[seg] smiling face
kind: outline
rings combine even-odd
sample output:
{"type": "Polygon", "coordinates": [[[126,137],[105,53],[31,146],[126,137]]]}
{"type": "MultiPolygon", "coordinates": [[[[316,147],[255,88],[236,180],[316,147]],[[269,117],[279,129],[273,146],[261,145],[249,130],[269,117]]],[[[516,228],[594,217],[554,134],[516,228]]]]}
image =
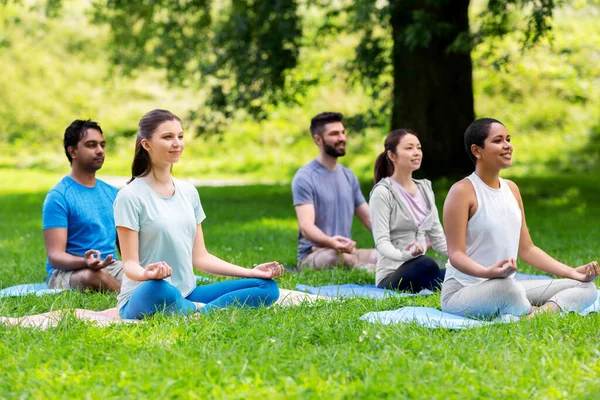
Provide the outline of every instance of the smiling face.
{"type": "Polygon", "coordinates": [[[342,122],[332,122],[326,124],[323,128],[322,134],[314,135],[314,139],[320,149],[330,156],[337,158],[345,155],[346,137],[346,132],[342,122]]]}
{"type": "Polygon", "coordinates": [[[99,170],[103,165],[105,158],[105,147],[106,143],[101,132],[96,129],[88,128],[79,141],[76,146],[70,146],[67,148],[72,159],[72,163],[82,170],[93,172],[99,170]]]}
{"type": "Polygon", "coordinates": [[[492,169],[504,169],[510,167],[512,164],[512,159],[513,147],[511,143],[511,136],[506,127],[498,123],[492,123],[489,128],[488,135],[484,142],[483,148],[476,145],[471,145],[471,150],[475,157],[478,165],[480,163],[492,169]]]}
{"type": "Polygon", "coordinates": [[[178,162],[185,146],[183,130],[180,121],[176,120],[170,120],[162,123],[155,129],[150,139],[143,139],[142,144],[149,154],[153,165],[162,165],[166,163],[172,164],[178,162]]]}
{"type": "Polygon", "coordinates": [[[400,140],[394,152],[388,150],[388,158],[392,161],[395,170],[402,171],[402,170],[415,171],[419,169],[421,164],[423,155],[419,139],[414,134],[406,133],[400,140]]]}

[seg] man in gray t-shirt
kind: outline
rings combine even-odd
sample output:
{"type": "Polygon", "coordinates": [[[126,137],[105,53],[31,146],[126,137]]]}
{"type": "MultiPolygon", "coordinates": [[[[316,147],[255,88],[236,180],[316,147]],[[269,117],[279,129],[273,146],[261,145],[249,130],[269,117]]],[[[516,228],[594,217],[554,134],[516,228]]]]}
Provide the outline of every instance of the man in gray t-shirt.
{"type": "Polygon", "coordinates": [[[342,114],[327,112],[315,116],[311,121],[310,131],[319,151],[318,157],[297,171],[292,182],[293,200],[298,220],[299,229],[298,266],[319,269],[331,267],[335,265],[343,265],[373,270],[376,262],[376,251],[372,249],[356,249],[356,244],[350,237],[353,217],[355,214],[365,227],[370,230],[371,226],[369,208],[360,189],[359,182],[352,172],[338,163],[337,158],[345,155],[346,138],[342,114]]]}

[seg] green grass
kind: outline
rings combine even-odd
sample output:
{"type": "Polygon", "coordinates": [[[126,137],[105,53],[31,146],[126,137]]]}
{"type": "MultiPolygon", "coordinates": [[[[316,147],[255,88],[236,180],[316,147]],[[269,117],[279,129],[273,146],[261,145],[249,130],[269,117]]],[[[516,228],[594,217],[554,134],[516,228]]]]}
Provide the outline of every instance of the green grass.
{"type": "MultiPolygon", "coordinates": [[[[175,397],[194,398],[554,398],[598,398],[600,316],[541,316],[533,320],[463,331],[431,330],[408,324],[385,326],[359,321],[359,317],[369,311],[389,310],[408,305],[439,306],[439,295],[427,297],[377,300],[353,299],[287,308],[264,308],[256,310],[229,309],[196,320],[159,316],[137,325],[119,325],[101,328],[68,317],[57,327],[46,331],[0,326],[0,398],[109,398],[122,397],[153,398],[175,397]]],[[[287,264],[295,263],[296,227],[288,185],[198,189],[208,217],[204,225],[208,249],[221,257],[245,265],[273,258],[287,264]]],[[[580,264],[597,257],[600,209],[598,183],[582,178],[518,179],[524,197],[531,234],[537,244],[567,263],[580,264]]],[[[7,175],[0,170],[0,258],[2,262],[0,287],[44,280],[44,253],[41,226],[41,207],[49,180],[45,175],[7,175]]],[[[100,310],[117,304],[114,295],[70,293],[41,297],[32,296],[0,300],[0,316],[20,316],[72,307],[100,310]]],[[[288,274],[279,280],[281,287],[293,289],[296,284],[371,283],[374,278],[364,271],[334,271],[288,274]]],[[[371,235],[355,222],[354,234],[361,246],[372,246],[371,235]]],[[[449,184],[436,182],[440,207],[449,184]]],[[[532,271],[521,262],[521,270],[532,271]]]]}

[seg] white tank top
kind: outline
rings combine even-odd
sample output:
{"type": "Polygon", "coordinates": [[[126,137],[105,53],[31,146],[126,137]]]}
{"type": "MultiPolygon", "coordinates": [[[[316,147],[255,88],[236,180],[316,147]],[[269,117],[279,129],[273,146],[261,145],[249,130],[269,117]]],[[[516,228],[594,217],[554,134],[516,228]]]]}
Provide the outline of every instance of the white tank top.
{"type": "MultiPolygon", "coordinates": [[[[504,258],[516,258],[518,254],[522,216],[520,208],[515,197],[506,181],[500,178],[500,188],[496,189],[489,187],[473,172],[468,178],[474,187],[478,206],[475,213],[468,222],[466,236],[466,255],[476,262],[485,267],[490,267],[504,258]]],[[[463,285],[466,286],[487,280],[486,279],[465,274],[452,266],[448,260],[445,280],[453,278],[463,285]]]]}

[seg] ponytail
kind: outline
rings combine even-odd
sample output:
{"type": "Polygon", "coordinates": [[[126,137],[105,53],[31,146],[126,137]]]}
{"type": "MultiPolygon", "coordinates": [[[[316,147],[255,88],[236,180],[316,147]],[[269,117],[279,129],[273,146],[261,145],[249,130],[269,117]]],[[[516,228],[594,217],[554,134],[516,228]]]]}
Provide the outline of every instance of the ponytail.
{"type": "Polygon", "coordinates": [[[394,168],[393,164],[387,155],[387,151],[383,151],[377,158],[375,162],[374,173],[374,184],[376,184],[383,178],[391,176],[394,172],[394,168]]]}
{"type": "Polygon", "coordinates": [[[151,163],[150,156],[147,150],[142,146],[141,142],[143,139],[139,134],[136,140],[135,151],[131,169],[132,176],[128,183],[131,183],[136,177],[145,176],[150,172],[151,168],[151,163]]]}

